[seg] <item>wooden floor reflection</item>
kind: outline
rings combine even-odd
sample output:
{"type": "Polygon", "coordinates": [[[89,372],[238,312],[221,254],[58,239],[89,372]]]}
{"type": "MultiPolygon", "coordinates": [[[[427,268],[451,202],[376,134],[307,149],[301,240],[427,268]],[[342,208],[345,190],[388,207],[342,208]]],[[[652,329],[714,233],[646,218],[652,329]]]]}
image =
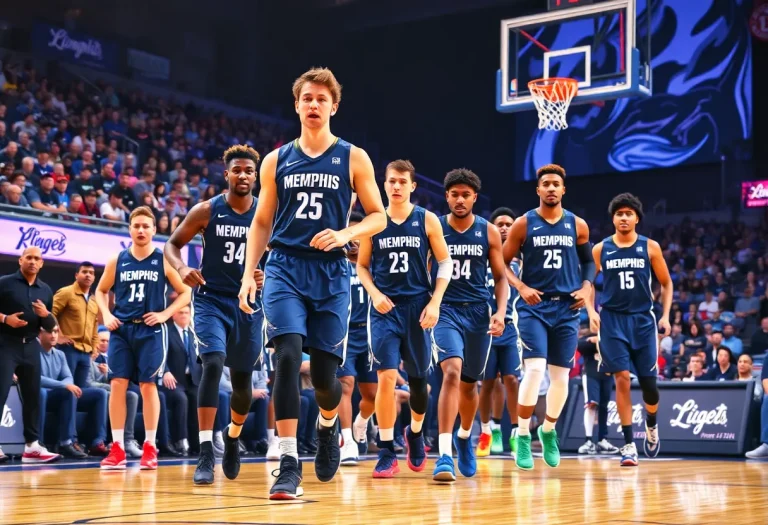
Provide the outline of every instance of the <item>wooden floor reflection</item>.
{"type": "Polygon", "coordinates": [[[119,524],[152,523],[187,524],[271,523],[319,525],[328,524],[475,524],[479,523],[560,524],[763,524],[768,523],[768,462],[676,460],[666,459],[641,461],[640,468],[621,468],[616,458],[563,459],[560,469],[549,469],[539,459],[533,472],[516,471],[512,461],[501,459],[479,459],[478,474],[472,479],[460,478],[452,485],[440,485],[431,481],[432,457],[424,473],[411,473],[401,460],[402,473],[395,480],[372,480],[373,461],[366,461],[355,467],[343,468],[331,483],[321,483],[314,477],[311,460],[304,461],[304,499],[293,502],[272,502],[266,497],[277,462],[244,463],[240,477],[234,482],[226,480],[217,466],[217,481],[212,487],[196,487],[190,482],[195,463],[164,465],[156,472],[145,472],[133,467],[126,472],[102,472],[95,468],[37,467],[33,469],[0,469],[0,524],[119,524]]]}

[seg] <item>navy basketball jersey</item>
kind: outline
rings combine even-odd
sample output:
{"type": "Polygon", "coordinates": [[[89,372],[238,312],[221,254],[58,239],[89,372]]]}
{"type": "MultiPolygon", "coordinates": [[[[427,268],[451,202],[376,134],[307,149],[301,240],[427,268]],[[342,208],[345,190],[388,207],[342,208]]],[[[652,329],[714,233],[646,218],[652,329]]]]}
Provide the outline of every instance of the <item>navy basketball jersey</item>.
{"type": "Polygon", "coordinates": [[[648,253],[648,238],[639,235],[636,241],[631,247],[619,248],[611,237],[606,238],[603,242],[600,261],[603,275],[603,290],[600,296],[601,302],[603,308],[622,313],[643,313],[650,312],[653,307],[653,298],[651,288],[652,270],[648,253]]]}
{"type": "Polygon", "coordinates": [[[367,322],[369,297],[364,287],[361,283],[356,270],[356,265],[350,262],[351,274],[351,310],[350,323],[354,325],[367,322]]]}
{"type": "Polygon", "coordinates": [[[276,173],[277,194],[278,200],[270,246],[274,249],[284,249],[294,252],[299,252],[306,256],[328,257],[329,253],[334,257],[344,257],[342,248],[336,248],[329,252],[323,252],[309,246],[315,234],[327,229],[338,231],[347,227],[353,191],[350,176],[350,160],[351,144],[337,137],[333,145],[317,158],[308,157],[301,149],[297,139],[279,149],[276,173]]]}
{"type": "Polygon", "coordinates": [[[575,216],[565,209],[561,218],[555,224],[550,224],[539,215],[535,209],[526,213],[527,223],[526,239],[521,249],[523,270],[521,279],[525,285],[546,294],[555,294],[568,295],[582,287],[579,258],[576,247],[577,231],[575,216]]]}
{"type": "Polygon", "coordinates": [[[160,312],[166,309],[166,299],[167,281],[164,272],[164,263],[163,252],[156,247],[149,256],[140,261],[135,258],[129,249],[124,250],[118,255],[115,279],[113,289],[115,297],[115,306],[113,314],[116,318],[124,322],[142,318],[144,314],[152,312],[160,312]]]}
{"type": "Polygon", "coordinates": [[[244,268],[247,237],[255,212],[257,199],[253,198],[253,204],[249,210],[243,214],[236,213],[229,205],[225,195],[218,195],[210,200],[210,216],[208,225],[203,234],[203,254],[200,270],[206,282],[206,287],[216,291],[234,295],[239,294],[244,268]]]}
{"type": "MultiPolygon", "coordinates": [[[[444,296],[443,302],[452,303],[462,303],[487,302],[490,297],[486,283],[489,244],[488,237],[488,222],[482,217],[476,216],[473,225],[463,233],[456,231],[448,222],[448,215],[440,217],[442,229],[453,263],[453,270],[452,277],[444,296]]],[[[435,275],[437,265],[432,264],[435,275]]]]}
{"type": "Polygon", "coordinates": [[[412,212],[402,224],[396,224],[387,214],[387,227],[372,238],[372,254],[371,267],[374,283],[383,294],[389,297],[409,297],[422,296],[431,292],[432,286],[427,264],[430,247],[426,231],[426,210],[419,206],[414,206],[412,212]]]}
{"type": "MultiPolygon", "coordinates": [[[[487,279],[486,283],[490,297],[488,302],[492,309],[492,312],[495,313],[497,309],[497,305],[495,295],[495,280],[489,264],[487,272],[487,279]]],[[[519,293],[511,284],[509,287],[509,295],[507,304],[507,308],[505,316],[505,320],[512,320],[514,306],[513,302],[518,297],[519,293]]],[[[520,266],[518,260],[513,260],[509,265],[514,275],[519,277],[520,273],[520,266]]]]}

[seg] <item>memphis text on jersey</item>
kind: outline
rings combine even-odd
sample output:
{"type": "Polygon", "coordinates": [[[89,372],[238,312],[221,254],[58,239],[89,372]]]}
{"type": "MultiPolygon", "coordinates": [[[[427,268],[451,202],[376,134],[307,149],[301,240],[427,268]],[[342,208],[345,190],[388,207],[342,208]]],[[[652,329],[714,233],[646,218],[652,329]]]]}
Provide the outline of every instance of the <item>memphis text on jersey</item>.
{"type": "Polygon", "coordinates": [[[233,238],[232,237],[238,238],[247,237],[250,227],[248,226],[242,226],[221,224],[217,224],[215,230],[217,237],[233,238]]]}
{"type": "Polygon", "coordinates": [[[296,173],[287,175],[283,179],[285,189],[309,187],[321,187],[335,190],[340,188],[340,179],[339,175],[326,174],[322,173],[296,173]]]}
{"type": "Polygon", "coordinates": [[[482,257],[484,252],[483,246],[479,244],[448,244],[449,252],[451,256],[471,256],[482,257]]]}
{"type": "Polygon", "coordinates": [[[397,237],[387,237],[378,239],[379,249],[404,248],[402,247],[420,248],[421,238],[417,236],[399,236],[397,237]]]}
{"type": "Polygon", "coordinates": [[[610,259],[605,262],[605,268],[608,270],[621,269],[632,268],[641,269],[645,268],[645,259],[639,258],[622,258],[620,259],[610,259]]]}
{"type": "Polygon", "coordinates": [[[155,270],[121,270],[119,273],[120,282],[144,281],[159,282],[159,271],[155,270]]]}
{"type": "Polygon", "coordinates": [[[573,247],[574,243],[574,237],[567,235],[535,235],[533,238],[533,247],[562,246],[573,247]]]}

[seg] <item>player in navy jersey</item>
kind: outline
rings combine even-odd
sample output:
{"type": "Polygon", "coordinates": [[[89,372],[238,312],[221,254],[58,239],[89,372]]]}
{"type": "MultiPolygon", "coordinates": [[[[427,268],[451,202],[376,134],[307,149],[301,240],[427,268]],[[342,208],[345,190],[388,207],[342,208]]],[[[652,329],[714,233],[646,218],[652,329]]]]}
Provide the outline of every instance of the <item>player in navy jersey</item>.
{"type": "Polygon", "coordinates": [[[530,421],[539,395],[539,387],[548,368],[550,379],[545,420],[538,430],[545,463],[551,467],[557,467],[561,461],[555,425],[567,400],[570,371],[578,340],[579,313],[591,295],[594,267],[589,241],[589,230],[585,221],[562,208],[562,197],[565,192],[565,169],[552,163],[537,170],[537,193],[540,199],[540,205],[515,221],[504,245],[504,259],[507,264],[520,255],[523,267],[521,277],[511,276],[512,283],[520,295],[514,302],[518,318],[517,327],[521,345],[524,373],[518,396],[518,444],[515,463],[521,470],[533,469],[533,457],[531,453],[530,421]]]}
{"type": "Polygon", "coordinates": [[[108,348],[111,391],[109,402],[109,413],[113,439],[113,444],[109,454],[101,463],[101,468],[107,470],[119,470],[127,468],[124,447],[124,426],[126,418],[126,392],[130,381],[139,382],[143,401],[143,413],[146,436],[140,465],[141,469],[152,470],[157,469],[157,451],[155,442],[160,410],[157,383],[165,363],[167,347],[167,334],[165,322],[190,302],[191,292],[174,269],[164,261],[163,252],[151,243],[156,230],[155,217],[149,208],[142,206],[132,212],[129,219],[129,228],[132,245],[107,262],[96,292],[96,300],[102,316],[103,323],[111,332],[108,348]],[[165,304],[168,283],[179,295],[169,307],[165,304]],[[109,312],[109,290],[114,290],[114,311],[109,312]]]}
{"type": "MultiPolygon", "coordinates": [[[[482,428],[476,454],[479,457],[503,453],[501,426],[501,411],[492,414],[492,395],[496,382],[497,376],[501,378],[506,392],[506,403],[512,426],[512,434],[510,438],[510,446],[514,455],[517,430],[517,402],[520,368],[517,331],[514,325],[514,317],[513,302],[517,295],[516,290],[510,286],[505,319],[506,326],[502,336],[493,338],[491,348],[480,391],[479,406],[480,420],[482,428]]],[[[511,209],[502,207],[492,213],[489,221],[498,228],[503,243],[506,239],[516,216],[511,209]]],[[[493,311],[496,312],[495,283],[490,267],[487,273],[487,284],[489,291],[493,295],[489,303],[493,311]]],[[[512,282],[510,274],[519,275],[520,265],[518,260],[514,259],[505,269],[508,282],[512,282]]],[[[495,406],[493,410],[498,410],[495,406]]]]}
{"type": "Polygon", "coordinates": [[[643,215],[642,204],[633,194],[625,193],[617,196],[610,202],[608,210],[615,227],[615,234],[594,246],[593,255],[597,271],[603,273],[603,290],[600,297],[601,309],[598,317],[591,300],[588,304],[592,332],[598,333],[599,370],[613,374],[616,385],[616,402],[624,436],[625,443],[620,452],[622,466],[638,466],[638,454],[633,440],[632,419],[632,405],[630,389],[630,369],[633,365],[640,384],[646,409],[644,451],[647,457],[657,457],[660,445],[656,416],[659,399],[657,383],[658,337],[657,325],[665,336],[671,331],[669,317],[673,296],[673,284],[660,247],[657,242],[637,234],[636,227],[643,215]],[[660,282],[662,293],[662,313],[658,325],[653,312],[652,275],[660,282]]]}
{"type": "Polygon", "coordinates": [[[440,305],[450,280],[452,265],[440,222],[436,215],[410,202],[410,197],[416,186],[414,165],[408,160],[395,160],[387,166],[384,185],[389,204],[387,209],[388,225],[384,230],[371,238],[361,240],[357,266],[360,279],[371,296],[369,312],[369,340],[378,372],[379,381],[376,396],[376,413],[379,426],[380,446],[379,458],[373,473],[374,478],[390,478],[400,472],[394,448],[394,430],[397,414],[395,391],[401,360],[408,377],[410,391],[411,425],[405,429],[407,464],[412,471],[421,472],[427,464],[422,428],[429,402],[428,375],[431,368],[431,333],[440,316],[440,305]],[[428,264],[430,255],[436,268],[436,283],[432,285],[428,264]]]}
{"type": "Polygon", "coordinates": [[[451,279],[441,305],[439,319],[433,331],[433,341],[437,360],[443,372],[443,380],[438,402],[439,444],[439,457],[433,472],[433,479],[437,481],[455,481],[455,472],[452,454],[452,434],[457,414],[460,415],[461,424],[455,439],[460,472],[467,478],[476,474],[476,461],[470,439],[472,426],[478,407],[477,381],[483,377],[493,336],[498,337],[503,334],[509,289],[502,252],[502,241],[497,228],[472,212],[481,184],[479,177],[467,168],[449,171],[443,181],[450,214],[440,218],[444,238],[447,243],[452,261],[451,279]],[[491,296],[486,286],[486,272],[490,265],[495,283],[496,313],[492,313],[488,302],[491,296]]]}
{"type": "MultiPolygon", "coordinates": [[[[358,443],[362,446],[367,445],[367,424],[374,411],[377,382],[377,375],[372,362],[368,339],[368,317],[369,297],[358,276],[355,265],[357,261],[359,241],[351,241],[345,251],[350,264],[351,274],[351,311],[347,344],[347,353],[345,363],[338,369],[337,374],[342,386],[342,396],[339,408],[339,420],[344,444],[341,450],[341,465],[358,465],[358,443]],[[353,428],[352,415],[352,397],[356,380],[361,397],[358,414],[353,428]]],[[[349,221],[350,226],[354,226],[363,220],[359,212],[352,212],[349,221]]]]}
{"type": "Polygon", "coordinates": [[[301,465],[298,461],[296,438],[299,410],[299,371],[304,347],[310,355],[310,374],[320,412],[317,424],[318,448],[315,460],[315,473],[319,480],[326,482],[333,478],[340,464],[337,414],[342,388],[335,371],[344,362],[350,309],[350,267],[342,249],[351,241],[375,235],[386,227],[386,217],[370,159],[364,151],[333,135],[328,124],[340,105],[341,88],[330,69],[319,68],[307,71],[294,82],[293,89],[296,110],[301,120],[301,136],[265,157],[260,168],[261,191],[246,250],[246,267],[240,294],[240,308],[250,313],[257,289],[252,273],[269,243],[271,249],[265,269],[263,300],[268,341],[274,345],[275,382],[273,388],[276,424],[281,446],[280,474],[270,490],[270,499],[292,499],[303,494],[301,465]],[[354,192],[367,215],[359,224],[347,226],[354,192]]]}
{"type": "MultiPolygon", "coordinates": [[[[165,245],[165,254],[170,264],[177,269],[185,284],[194,287],[193,320],[196,348],[203,367],[198,396],[198,413],[200,454],[193,478],[194,484],[213,484],[215,461],[212,438],[218,403],[219,384],[224,366],[228,366],[231,374],[232,390],[230,406],[231,423],[224,433],[224,452],[221,468],[228,479],[236,479],[240,469],[239,436],[251,406],[252,398],[252,372],[261,355],[263,315],[259,304],[253,314],[240,311],[237,295],[240,289],[244,267],[246,241],[256,207],[256,200],[252,195],[259,156],[251,147],[236,145],[228,149],[223,156],[228,192],[195,205],[165,245]],[[185,265],[180,252],[198,233],[203,235],[203,255],[200,270],[185,265]]],[[[258,281],[263,281],[263,272],[256,270],[258,281]]]]}

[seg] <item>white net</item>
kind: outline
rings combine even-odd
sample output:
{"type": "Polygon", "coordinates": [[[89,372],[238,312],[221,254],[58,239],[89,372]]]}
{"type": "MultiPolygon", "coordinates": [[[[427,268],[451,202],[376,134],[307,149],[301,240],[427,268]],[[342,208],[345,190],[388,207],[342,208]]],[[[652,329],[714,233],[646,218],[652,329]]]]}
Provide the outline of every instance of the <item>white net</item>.
{"type": "Polygon", "coordinates": [[[568,128],[566,117],[567,111],[573,98],[578,90],[578,84],[575,79],[563,78],[550,78],[548,79],[540,79],[529,82],[528,86],[539,116],[539,128],[551,131],[559,131],[568,128]]]}

